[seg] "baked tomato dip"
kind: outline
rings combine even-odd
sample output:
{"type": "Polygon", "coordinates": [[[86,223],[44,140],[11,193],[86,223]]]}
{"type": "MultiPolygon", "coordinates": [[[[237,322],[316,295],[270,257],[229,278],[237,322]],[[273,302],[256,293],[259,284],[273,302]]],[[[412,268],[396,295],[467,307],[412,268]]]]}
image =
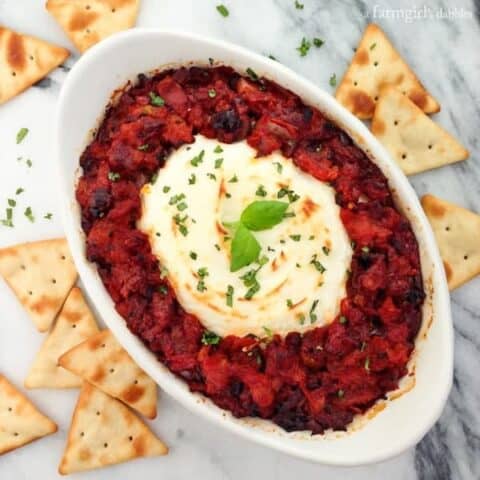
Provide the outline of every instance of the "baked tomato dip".
{"type": "Polygon", "coordinates": [[[167,368],[187,383],[191,391],[199,392],[237,417],[259,417],[271,420],[288,431],[305,430],[320,434],[327,429],[345,430],[355,415],[363,413],[394,388],[405,374],[421,322],[424,294],[418,245],[409,222],[396,207],[386,177],[348,135],[316,109],[301,102],[300,97],[248,69],[246,77],[224,66],[204,68],[195,67],[166,70],[149,77],[139,74],[137,82],[119,91],[80,161],[83,171],[75,194],[80,205],[88,259],[96,264],[103,282],[130,330],[139,337],[167,368]]]}

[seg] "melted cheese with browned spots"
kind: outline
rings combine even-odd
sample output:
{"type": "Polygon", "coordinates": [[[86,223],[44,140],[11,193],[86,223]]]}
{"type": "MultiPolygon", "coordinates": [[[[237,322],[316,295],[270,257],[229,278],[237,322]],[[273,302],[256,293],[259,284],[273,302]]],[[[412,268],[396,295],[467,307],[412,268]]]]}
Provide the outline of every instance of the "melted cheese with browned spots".
{"type": "Polygon", "coordinates": [[[197,316],[206,328],[220,335],[264,334],[269,331],[285,334],[291,331],[303,331],[332,321],[338,313],[340,300],[345,296],[345,285],[352,254],[349,240],[340,218],[334,191],[330,186],[315,179],[296,167],[293,162],[276,152],[266,157],[256,158],[256,151],[245,142],[228,145],[197,135],[194,145],[182,147],[170,155],[154,184],[147,184],[142,191],[143,214],[137,226],[149,235],[153,251],[168,272],[168,277],[183,308],[197,316]],[[260,257],[267,258],[264,266],[254,263],[235,272],[230,272],[231,229],[224,226],[239,220],[242,212],[250,203],[261,200],[275,200],[289,203],[288,212],[294,213],[270,229],[253,233],[261,247],[260,257]],[[261,289],[250,299],[244,298],[249,288],[241,277],[253,269],[258,269],[256,276],[261,289]],[[294,193],[299,198],[290,203],[287,195],[277,196],[282,187],[294,193]],[[234,288],[232,307],[227,304],[228,285],[234,288]],[[203,289],[198,271],[205,267],[209,273],[203,279],[203,289]],[[202,161],[195,166],[190,161],[204,151],[202,161]],[[215,167],[215,160],[223,158],[220,166],[215,167]],[[223,152],[213,152],[219,144],[223,152]],[[189,231],[182,232],[181,225],[189,231]]]}

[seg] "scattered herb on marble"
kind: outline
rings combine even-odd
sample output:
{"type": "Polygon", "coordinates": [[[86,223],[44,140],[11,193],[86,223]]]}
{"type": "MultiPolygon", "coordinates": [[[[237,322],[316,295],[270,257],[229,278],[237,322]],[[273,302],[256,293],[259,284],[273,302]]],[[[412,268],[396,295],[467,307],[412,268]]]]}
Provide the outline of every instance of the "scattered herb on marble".
{"type": "Polygon", "coordinates": [[[16,143],[19,144],[23,141],[28,134],[29,133],[29,129],[24,127],[23,128],[19,128],[21,129],[17,132],[16,139],[16,143]]]}
{"type": "Polygon", "coordinates": [[[335,87],[337,83],[336,75],[337,74],[333,73],[330,78],[329,81],[330,86],[335,87]]]}
{"type": "Polygon", "coordinates": [[[229,11],[225,5],[224,4],[220,4],[216,6],[217,11],[224,17],[228,17],[229,15],[229,11]]]}
{"type": "Polygon", "coordinates": [[[307,55],[311,47],[311,42],[305,37],[303,37],[301,41],[301,43],[299,47],[297,47],[297,51],[299,52],[301,57],[303,57],[307,55]]]}

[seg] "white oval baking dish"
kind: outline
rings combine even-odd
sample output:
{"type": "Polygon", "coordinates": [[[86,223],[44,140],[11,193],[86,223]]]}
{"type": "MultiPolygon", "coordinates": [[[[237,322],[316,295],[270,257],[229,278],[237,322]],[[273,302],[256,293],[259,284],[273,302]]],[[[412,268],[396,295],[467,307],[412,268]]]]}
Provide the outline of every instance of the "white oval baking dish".
{"type": "Polygon", "coordinates": [[[451,387],[453,367],[453,335],[448,291],[444,273],[434,237],[414,191],[406,178],[365,125],[346,110],[330,95],[279,63],[234,45],[182,32],[158,30],[135,29],[112,36],[88,51],[75,65],[65,81],[59,99],[56,118],[55,139],[64,227],[76,265],[89,296],[110,329],[138,364],[168,393],[189,409],[228,429],[256,442],[302,458],[333,465],[355,465],[377,462],[400,453],[420,440],[439,417],[451,387]],[[424,310],[423,326],[417,341],[416,350],[411,362],[411,374],[402,383],[402,388],[356,421],[347,432],[329,432],[324,435],[311,436],[305,432],[287,433],[272,423],[256,419],[237,419],[200,395],[190,393],[186,384],[169,372],[128,328],[116,311],[93,265],[85,259],[84,236],[80,226],[79,209],[74,195],[79,166],[79,156],[91,138],[91,132],[101,119],[112,92],[135,78],[138,73],[148,72],[167,65],[198,64],[208,65],[209,58],[243,72],[248,67],[299,94],[306,103],[318,108],[349,133],[380,167],[389,180],[391,189],[395,192],[398,205],[411,221],[420,245],[427,301],[424,310]]]}

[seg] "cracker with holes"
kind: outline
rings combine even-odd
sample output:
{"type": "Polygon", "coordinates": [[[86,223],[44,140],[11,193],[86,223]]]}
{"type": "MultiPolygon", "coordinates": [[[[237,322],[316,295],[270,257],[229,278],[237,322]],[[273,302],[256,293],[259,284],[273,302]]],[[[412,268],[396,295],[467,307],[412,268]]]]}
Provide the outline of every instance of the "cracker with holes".
{"type": "Polygon", "coordinates": [[[425,195],[421,201],[423,207],[433,229],[444,265],[450,291],[457,288],[480,273],[480,215],[451,203],[440,199],[432,195],[425,195]]]}
{"type": "Polygon", "coordinates": [[[148,457],[164,455],[168,453],[168,449],[165,444],[154,435],[149,428],[124,405],[87,382],[84,382],[73,416],[66,447],[59,468],[60,474],[66,474],[108,466],[141,457],[148,457]]]}
{"type": "Polygon", "coordinates": [[[0,250],[0,272],[28,313],[39,331],[43,332],[49,329],[77,278],[77,273],[65,239],[60,238],[17,245],[0,250]]]}
{"type": "Polygon", "coordinates": [[[38,411],[36,407],[3,376],[0,373],[0,455],[15,449],[57,431],[57,425],[47,417],[38,411]]]}
{"type": "Polygon", "coordinates": [[[1,104],[14,97],[44,77],[51,71],[60,65],[68,58],[69,54],[68,50],[34,37],[17,33],[0,25],[0,104],[1,104]]]}
{"type": "Polygon", "coordinates": [[[135,25],[139,7],[140,0],[47,0],[46,8],[64,30],[72,42],[77,48],[82,53],[95,44],[107,37],[117,32],[131,28],[135,25]]]}
{"type": "Polygon", "coordinates": [[[362,119],[370,119],[374,112],[376,102],[380,96],[381,88],[387,85],[392,85],[407,96],[426,113],[432,113],[440,110],[440,104],[428,93],[410,68],[395,49],[381,29],[376,24],[369,24],[365,31],[350,65],[337,89],[335,96],[338,101],[358,117],[362,119]]]}
{"type": "Polygon", "coordinates": [[[83,296],[81,290],[75,286],[70,292],[52,330],[37,354],[25,380],[25,388],[72,388],[81,387],[82,379],[57,364],[61,355],[98,332],[98,327],[95,319],[83,296]]]}
{"type": "Polygon", "coordinates": [[[128,354],[120,345],[109,330],[104,330],[77,346],[60,357],[59,364],[73,373],[86,380],[108,394],[121,400],[148,418],[155,418],[157,405],[157,388],[153,380],[140,369],[128,354]]]}
{"type": "Polygon", "coordinates": [[[371,126],[371,130],[385,147],[407,175],[414,174],[427,170],[436,168],[466,159],[469,153],[456,139],[434,122],[410,100],[393,87],[388,87],[382,91],[380,99],[377,104],[371,126]]]}

